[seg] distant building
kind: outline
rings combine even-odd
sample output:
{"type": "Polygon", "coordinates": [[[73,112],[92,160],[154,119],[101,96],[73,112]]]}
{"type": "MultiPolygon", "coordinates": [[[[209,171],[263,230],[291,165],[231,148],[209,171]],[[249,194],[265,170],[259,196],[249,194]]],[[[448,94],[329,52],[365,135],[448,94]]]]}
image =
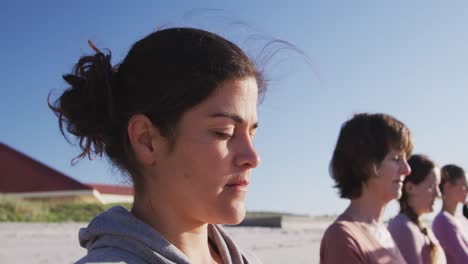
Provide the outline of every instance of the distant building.
{"type": "Polygon", "coordinates": [[[75,180],[63,174],[0,142],[0,196],[21,198],[33,200],[73,201],[100,202],[104,204],[113,203],[133,203],[133,188],[128,186],[124,186],[100,184],[86,184],[75,180]]]}

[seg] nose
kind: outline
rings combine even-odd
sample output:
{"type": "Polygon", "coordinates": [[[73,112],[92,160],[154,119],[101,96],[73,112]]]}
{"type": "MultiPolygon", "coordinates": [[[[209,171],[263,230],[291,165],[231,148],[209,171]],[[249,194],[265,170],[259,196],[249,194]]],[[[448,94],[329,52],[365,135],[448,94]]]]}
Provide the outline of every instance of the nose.
{"type": "Polygon", "coordinates": [[[261,160],[259,155],[256,150],[253,144],[253,141],[250,136],[247,136],[245,140],[240,144],[235,160],[236,165],[239,166],[243,167],[247,169],[251,169],[256,167],[260,165],[261,160]]]}
{"type": "Polygon", "coordinates": [[[408,176],[411,172],[411,168],[406,159],[403,159],[403,162],[401,166],[401,175],[408,176]]]}

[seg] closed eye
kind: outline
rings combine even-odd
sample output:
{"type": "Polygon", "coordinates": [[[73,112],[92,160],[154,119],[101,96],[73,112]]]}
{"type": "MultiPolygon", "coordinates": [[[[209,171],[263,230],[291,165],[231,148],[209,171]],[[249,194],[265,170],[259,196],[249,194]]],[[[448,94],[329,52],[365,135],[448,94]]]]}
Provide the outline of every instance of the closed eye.
{"type": "Polygon", "coordinates": [[[404,154],[399,153],[399,154],[394,155],[393,158],[395,161],[401,161],[402,159],[406,159],[406,155],[404,154]]]}
{"type": "Polygon", "coordinates": [[[249,132],[251,138],[255,138],[254,137],[256,134],[256,130],[254,129],[255,130],[251,130],[250,133],[249,132]]]}
{"type": "Polygon", "coordinates": [[[259,124],[258,122],[257,122],[253,124],[249,130],[249,134],[252,139],[253,139],[257,132],[257,131],[259,124]]]}
{"type": "Polygon", "coordinates": [[[216,131],[214,133],[217,138],[223,140],[227,140],[233,137],[233,135],[232,134],[216,131]]]}

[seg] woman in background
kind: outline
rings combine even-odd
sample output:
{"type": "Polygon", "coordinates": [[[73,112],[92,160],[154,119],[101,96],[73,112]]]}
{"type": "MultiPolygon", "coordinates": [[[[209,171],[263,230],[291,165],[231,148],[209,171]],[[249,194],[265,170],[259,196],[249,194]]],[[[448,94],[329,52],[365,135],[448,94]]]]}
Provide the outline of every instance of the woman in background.
{"type": "Polygon", "coordinates": [[[440,181],[440,170],[431,159],[424,155],[412,155],[408,162],[411,168],[411,172],[405,179],[403,185],[401,198],[399,199],[400,209],[400,213],[390,221],[388,228],[399,249],[407,263],[422,264],[440,264],[445,263],[445,256],[441,247],[430,229],[425,226],[421,218],[422,214],[433,212],[434,203],[435,199],[440,197],[439,187],[440,181]]]}
{"type": "Polygon", "coordinates": [[[245,217],[245,201],[251,170],[259,164],[260,159],[252,143],[258,123],[257,116],[258,97],[265,91],[264,80],[252,61],[238,46],[213,33],[191,28],[169,28],[152,33],[134,44],[121,64],[111,66],[110,54],[105,54],[90,43],[96,54],[80,57],[72,74],[65,75],[64,79],[71,85],[51,107],[58,117],[62,134],[65,129],[77,139],[82,151],[80,158],[106,154],[115,165],[131,177],[134,187],[134,203],[131,211],[117,206],[95,217],[79,234],[80,244],[87,249],[87,255],[77,263],[113,262],[136,263],[223,263],[227,264],[256,263],[256,259],[242,252],[225,232],[217,224],[237,224],[245,217]]]}
{"type": "Polygon", "coordinates": [[[340,132],[330,165],[330,171],[342,198],[351,199],[350,205],[326,231],[321,241],[320,254],[320,264],[363,263],[406,263],[383,222],[383,216],[386,205],[392,200],[400,197],[404,178],[411,172],[406,159],[411,155],[413,145],[409,129],[403,123],[391,116],[384,114],[373,114],[361,113],[344,123],[340,132]]]}
{"type": "Polygon", "coordinates": [[[433,222],[433,231],[439,241],[445,252],[448,264],[455,264],[468,263],[468,220],[462,216],[456,213],[458,205],[466,202],[468,187],[466,176],[464,170],[460,167],[456,165],[446,165],[441,170],[441,178],[440,189],[442,193],[443,205],[441,212],[437,214],[433,222]]]}

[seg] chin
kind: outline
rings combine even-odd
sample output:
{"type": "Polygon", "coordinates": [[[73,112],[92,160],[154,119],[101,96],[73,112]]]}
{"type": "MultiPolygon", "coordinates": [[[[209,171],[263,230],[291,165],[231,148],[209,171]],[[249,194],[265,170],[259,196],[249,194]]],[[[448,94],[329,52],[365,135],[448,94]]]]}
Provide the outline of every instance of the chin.
{"type": "Polygon", "coordinates": [[[388,202],[389,202],[394,199],[398,200],[399,199],[401,198],[402,194],[402,188],[394,186],[390,189],[385,192],[385,196],[388,198],[388,202]]]}
{"type": "Polygon", "coordinates": [[[400,199],[402,195],[402,191],[400,190],[396,191],[398,192],[393,193],[393,196],[391,200],[395,199],[398,200],[400,199]]]}
{"type": "Polygon", "coordinates": [[[229,225],[230,224],[234,225],[238,224],[243,221],[246,215],[246,211],[244,206],[241,207],[243,208],[239,208],[235,210],[234,209],[231,215],[230,213],[230,217],[227,220],[229,225]]]}
{"type": "Polygon", "coordinates": [[[245,217],[245,204],[242,202],[236,202],[238,203],[221,204],[216,207],[216,209],[212,209],[212,213],[210,218],[206,222],[211,224],[232,225],[236,225],[240,223],[245,217]]]}
{"type": "Polygon", "coordinates": [[[224,208],[220,210],[221,216],[220,223],[218,224],[223,224],[234,225],[238,224],[244,220],[246,213],[245,204],[243,203],[239,203],[241,204],[234,204],[224,208]]]}
{"type": "Polygon", "coordinates": [[[232,225],[236,225],[240,223],[244,220],[245,216],[245,212],[242,216],[231,217],[231,218],[225,220],[223,224],[232,225]]]}

